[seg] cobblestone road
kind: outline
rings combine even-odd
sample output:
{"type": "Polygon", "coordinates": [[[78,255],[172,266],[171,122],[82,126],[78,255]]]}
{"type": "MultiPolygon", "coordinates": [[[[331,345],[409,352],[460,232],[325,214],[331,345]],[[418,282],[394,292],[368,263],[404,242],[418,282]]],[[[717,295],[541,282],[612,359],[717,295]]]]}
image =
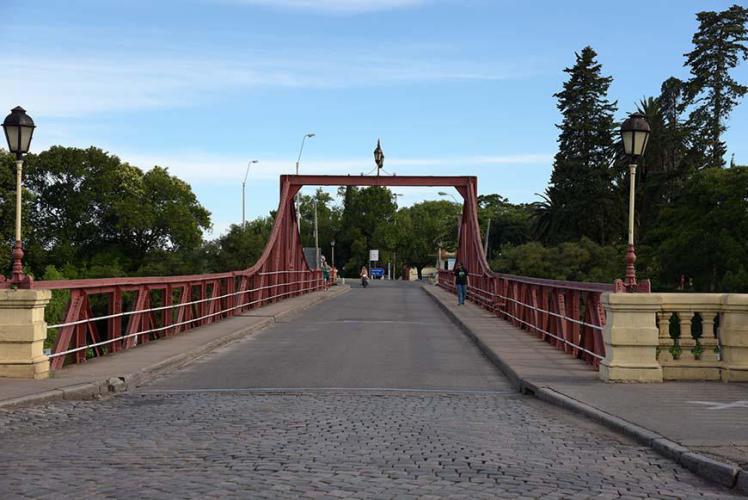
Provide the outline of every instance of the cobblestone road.
{"type": "Polygon", "coordinates": [[[509,385],[417,286],[377,283],[365,290],[356,289],[248,339],[229,345],[137,392],[101,401],[52,403],[46,406],[0,411],[0,500],[22,497],[205,498],[295,498],[302,497],[355,498],[559,498],[730,497],[730,492],[711,485],[666,459],[591,422],[512,391],[509,385]]]}
{"type": "Polygon", "coordinates": [[[60,402],[43,407],[0,412],[0,490],[3,498],[30,497],[119,497],[123,498],[208,497],[281,498],[313,497],[344,498],[498,498],[561,498],[728,497],[730,493],[708,484],[668,460],[592,424],[525,396],[508,393],[434,393],[309,391],[297,394],[238,391],[129,394],[98,402],[60,402]]]}

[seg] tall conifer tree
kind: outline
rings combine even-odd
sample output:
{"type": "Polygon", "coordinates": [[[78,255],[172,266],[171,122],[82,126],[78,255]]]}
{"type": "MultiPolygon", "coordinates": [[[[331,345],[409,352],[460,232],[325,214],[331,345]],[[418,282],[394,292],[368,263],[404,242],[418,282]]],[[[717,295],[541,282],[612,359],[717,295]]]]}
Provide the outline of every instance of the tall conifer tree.
{"type": "Polygon", "coordinates": [[[691,128],[697,132],[694,136],[696,146],[704,152],[704,167],[719,167],[724,166],[725,145],[721,138],[726,128],[725,123],[732,109],[748,91],[748,87],[739,83],[731,77],[730,72],[742,60],[748,59],[748,28],[748,9],[736,4],[722,12],[703,11],[697,14],[699,28],[692,40],[694,47],[692,51],[686,54],[687,60],[685,65],[689,67],[692,77],[688,80],[686,88],[688,96],[695,106],[689,118],[691,128]]]}
{"type": "Polygon", "coordinates": [[[617,104],[608,100],[607,93],[613,77],[601,75],[601,66],[596,59],[597,53],[589,46],[576,55],[575,66],[563,70],[570,75],[561,92],[557,93],[558,107],[563,117],[561,124],[557,125],[561,132],[558,139],[559,151],[555,156],[551,184],[547,190],[548,206],[552,228],[546,239],[550,242],[564,241],[585,236],[603,245],[611,241],[612,235],[611,228],[616,226],[616,196],[613,189],[612,171],[609,165],[613,146],[613,117],[617,104]]]}

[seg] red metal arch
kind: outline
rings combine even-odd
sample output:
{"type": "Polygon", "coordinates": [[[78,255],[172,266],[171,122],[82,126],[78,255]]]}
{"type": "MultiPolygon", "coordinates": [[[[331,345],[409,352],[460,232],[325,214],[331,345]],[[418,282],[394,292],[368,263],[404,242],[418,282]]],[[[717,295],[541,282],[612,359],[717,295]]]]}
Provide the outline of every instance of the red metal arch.
{"type": "MultiPolygon", "coordinates": [[[[293,197],[304,185],[331,186],[360,186],[455,187],[464,200],[457,257],[469,269],[483,274],[490,273],[490,269],[485,257],[481,242],[477,213],[477,177],[473,176],[373,176],[309,175],[283,175],[281,179],[281,206],[293,206],[293,197]],[[286,190],[288,184],[288,194],[291,198],[286,199],[283,194],[286,190]]],[[[283,221],[284,224],[295,225],[296,219],[289,221],[283,221]]]]}
{"type": "MultiPolygon", "coordinates": [[[[280,198],[274,226],[262,254],[256,263],[248,269],[224,273],[185,276],[43,281],[34,282],[33,287],[70,291],[64,322],[53,326],[59,331],[51,357],[52,368],[61,368],[66,361],[82,362],[90,357],[120,351],[162,336],[174,335],[188,329],[238,314],[245,310],[326,287],[321,272],[311,270],[304,257],[298,228],[294,198],[303,185],[342,186],[400,186],[455,187],[464,200],[457,256],[470,272],[469,299],[494,312],[500,317],[541,336],[558,347],[596,365],[603,352],[601,333],[604,316],[599,300],[602,291],[612,291],[612,285],[555,281],[498,274],[491,271],[481,244],[477,207],[477,178],[470,176],[351,176],[285,175],[280,178],[280,198]],[[106,305],[107,314],[95,316],[96,308],[100,309],[106,305]]],[[[447,289],[454,289],[451,273],[439,270],[439,285],[447,289]]]]}

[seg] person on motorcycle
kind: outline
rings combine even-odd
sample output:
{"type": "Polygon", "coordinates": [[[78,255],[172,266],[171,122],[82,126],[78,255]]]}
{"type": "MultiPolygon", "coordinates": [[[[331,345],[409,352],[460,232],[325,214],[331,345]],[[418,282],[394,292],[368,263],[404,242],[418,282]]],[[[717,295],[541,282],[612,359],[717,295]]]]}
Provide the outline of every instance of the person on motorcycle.
{"type": "Polygon", "coordinates": [[[362,266],[360,273],[361,281],[363,287],[366,288],[368,285],[368,281],[369,277],[368,274],[368,270],[366,266],[362,266]]]}

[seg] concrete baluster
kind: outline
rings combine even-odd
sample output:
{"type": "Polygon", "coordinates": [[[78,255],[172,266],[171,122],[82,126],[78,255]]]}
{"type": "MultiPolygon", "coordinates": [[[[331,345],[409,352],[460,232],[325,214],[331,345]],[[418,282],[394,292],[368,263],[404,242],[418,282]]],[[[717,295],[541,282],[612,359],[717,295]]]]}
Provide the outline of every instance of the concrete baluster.
{"type": "Polygon", "coordinates": [[[680,355],[679,360],[695,360],[694,355],[691,351],[695,347],[696,342],[692,335],[692,320],[694,316],[694,313],[690,311],[678,311],[678,315],[680,327],[680,338],[679,336],[680,355]]]}
{"type": "Polygon", "coordinates": [[[715,350],[719,346],[718,341],[714,334],[714,319],[716,314],[715,311],[708,311],[706,312],[701,312],[700,315],[702,319],[702,334],[699,341],[702,347],[701,360],[705,362],[715,362],[719,359],[715,350]]]}
{"type": "Polygon", "coordinates": [[[657,313],[658,321],[659,319],[658,328],[658,347],[659,345],[658,361],[663,362],[668,362],[673,361],[671,349],[674,345],[674,341],[670,334],[669,328],[670,320],[673,316],[672,312],[661,311],[657,313]]]}

